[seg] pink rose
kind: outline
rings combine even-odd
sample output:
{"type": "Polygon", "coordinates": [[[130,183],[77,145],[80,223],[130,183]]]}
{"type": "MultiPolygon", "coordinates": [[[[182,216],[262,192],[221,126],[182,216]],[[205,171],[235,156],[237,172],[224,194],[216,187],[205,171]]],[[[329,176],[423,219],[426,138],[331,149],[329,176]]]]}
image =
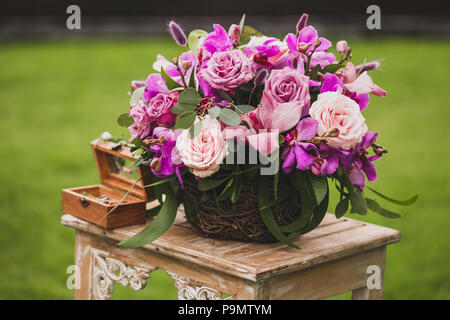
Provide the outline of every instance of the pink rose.
{"type": "Polygon", "coordinates": [[[206,64],[205,68],[202,68],[200,72],[200,77],[207,81],[210,86],[216,89],[229,90],[237,87],[248,82],[253,78],[252,65],[252,61],[240,50],[230,50],[232,51],[215,52],[206,64]]]}
{"type": "Polygon", "coordinates": [[[278,70],[273,70],[265,84],[265,91],[268,91],[271,96],[279,103],[283,103],[297,101],[301,102],[301,107],[309,105],[310,101],[309,88],[309,78],[298,71],[289,67],[278,70]]]}
{"type": "Polygon", "coordinates": [[[141,124],[145,124],[149,122],[149,118],[147,112],[147,107],[145,103],[141,100],[139,100],[130,108],[128,112],[129,114],[133,119],[135,123],[141,124]]]}
{"type": "Polygon", "coordinates": [[[355,101],[348,97],[337,92],[325,92],[318,95],[317,101],[312,104],[309,112],[312,118],[318,120],[318,135],[324,134],[329,130],[335,128],[339,130],[338,136],[327,138],[329,146],[334,147],[339,147],[346,150],[350,149],[356,144],[361,142],[368,129],[365,123],[365,119],[361,113],[359,105],[355,101]]]}
{"type": "Polygon", "coordinates": [[[176,150],[182,161],[190,170],[195,175],[201,178],[207,177],[218,171],[223,160],[228,155],[227,143],[222,134],[220,122],[207,116],[202,122],[202,128],[200,133],[195,138],[191,139],[189,134],[189,130],[184,130],[177,139],[176,144],[176,150]]]}
{"type": "Polygon", "coordinates": [[[160,124],[164,125],[168,127],[172,126],[175,122],[177,116],[171,112],[171,108],[178,102],[178,98],[176,93],[169,94],[163,93],[158,93],[157,95],[150,99],[147,109],[147,113],[150,120],[155,120],[160,124]]]}

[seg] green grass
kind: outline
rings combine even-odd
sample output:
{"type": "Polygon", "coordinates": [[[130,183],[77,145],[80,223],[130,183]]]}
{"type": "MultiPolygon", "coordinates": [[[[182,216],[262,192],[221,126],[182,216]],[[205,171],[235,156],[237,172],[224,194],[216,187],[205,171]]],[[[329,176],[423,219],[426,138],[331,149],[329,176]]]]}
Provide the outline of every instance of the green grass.
{"type": "MultiPolygon", "coordinates": [[[[116,124],[117,115],[127,109],[127,92],[131,79],[143,79],[150,73],[157,53],[171,57],[180,52],[178,47],[165,39],[149,39],[115,40],[82,39],[74,41],[15,42],[0,44],[0,135],[2,139],[0,174],[0,299],[70,299],[73,293],[66,288],[66,268],[73,263],[74,231],[60,225],[60,189],[98,183],[98,175],[88,142],[105,130],[119,136],[123,131],[116,124]]],[[[406,198],[418,191],[421,196],[414,206],[397,208],[388,204],[387,208],[400,210],[405,213],[400,220],[389,220],[372,213],[361,219],[397,229],[402,232],[402,241],[388,248],[385,284],[385,299],[450,299],[450,244],[447,238],[450,219],[448,148],[449,127],[447,122],[450,117],[448,79],[450,42],[446,40],[413,38],[392,38],[369,40],[355,39],[352,43],[355,63],[377,58],[385,58],[381,70],[372,74],[376,82],[388,91],[388,97],[384,99],[373,97],[370,105],[364,112],[370,129],[381,132],[378,142],[389,150],[388,154],[376,163],[379,173],[379,180],[372,184],[376,189],[398,198],[406,198]]],[[[175,299],[176,293],[172,281],[161,271],[154,273],[146,289],[138,292],[117,285],[114,298],[159,299],[175,299]]]]}

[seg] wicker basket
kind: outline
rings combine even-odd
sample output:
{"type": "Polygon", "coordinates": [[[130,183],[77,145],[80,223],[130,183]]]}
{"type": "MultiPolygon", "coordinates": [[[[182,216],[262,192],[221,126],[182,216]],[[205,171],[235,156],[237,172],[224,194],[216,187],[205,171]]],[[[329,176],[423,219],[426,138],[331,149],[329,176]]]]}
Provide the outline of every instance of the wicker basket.
{"type": "MultiPolygon", "coordinates": [[[[184,178],[184,201],[185,213],[187,221],[195,227],[202,236],[218,239],[229,239],[262,242],[266,243],[276,241],[261,219],[258,205],[257,196],[256,184],[251,181],[243,181],[239,198],[234,204],[228,200],[220,202],[219,207],[214,199],[210,199],[201,203],[198,199],[199,192],[196,180],[190,177],[184,178]]],[[[301,209],[300,198],[296,195],[272,207],[273,214],[278,225],[282,226],[290,224],[299,217],[301,209]]],[[[273,190],[273,186],[269,189],[273,190]]]]}

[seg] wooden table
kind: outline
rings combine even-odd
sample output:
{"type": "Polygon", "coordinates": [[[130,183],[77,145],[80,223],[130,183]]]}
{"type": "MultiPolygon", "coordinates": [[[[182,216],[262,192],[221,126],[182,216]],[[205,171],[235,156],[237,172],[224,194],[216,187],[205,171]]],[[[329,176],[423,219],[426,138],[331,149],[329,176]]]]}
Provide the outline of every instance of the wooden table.
{"type": "Polygon", "coordinates": [[[76,229],[75,264],[79,267],[80,285],[74,292],[74,299],[110,299],[116,282],[136,290],[143,289],[151,272],[159,268],[165,270],[174,280],[179,299],[221,299],[225,294],[230,299],[322,299],[352,290],[352,299],[382,299],[386,245],[400,240],[400,233],[395,230],[346,218],[337,219],[329,213],[319,227],[307,234],[301,236],[294,241],[302,250],[290,248],[280,243],[260,244],[223,240],[216,240],[200,237],[184,219],[181,207],[174,225],[161,237],[152,243],[138,249],[121,249],[116,247],[117,243],[132,236],[141,230],[145,225],[137,225],[110,230],[106,230],[67,214],[62,216],[62,224],[76,229]]]}

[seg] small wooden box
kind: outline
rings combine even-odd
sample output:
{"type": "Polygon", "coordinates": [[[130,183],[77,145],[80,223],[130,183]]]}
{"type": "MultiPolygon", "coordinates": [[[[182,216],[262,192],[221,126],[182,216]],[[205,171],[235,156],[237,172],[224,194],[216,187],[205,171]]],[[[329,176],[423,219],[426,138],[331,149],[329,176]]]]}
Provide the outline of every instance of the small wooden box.
{"type": "Polygon", "coordinates": [[[131,153],[128,147],[112,142],[100,140],[94,140],[91,144],[96,162],[101,183],[100,185],[85,186],[81,187],[64,189],[62,191],[62,211],[70,214],[74,216],[108,229],[123,226],[145,223],[146,219],[146,202],[153,197],[151,189],[143,187],[151,183],[151,169],[147,166],[142,165],[137,168],[137,172],[142,179],[130,190],[131,187],[136,180],[122,173],[122,169],[121,162],[128,161],[134,162],[136,159],[131,153]],[[123,197],[128,190],[130,191],[122,203],[110,212],[123,197]],[[102,196],[108,196],[109,203],[102,202],[98,198],[102,196]]]}

